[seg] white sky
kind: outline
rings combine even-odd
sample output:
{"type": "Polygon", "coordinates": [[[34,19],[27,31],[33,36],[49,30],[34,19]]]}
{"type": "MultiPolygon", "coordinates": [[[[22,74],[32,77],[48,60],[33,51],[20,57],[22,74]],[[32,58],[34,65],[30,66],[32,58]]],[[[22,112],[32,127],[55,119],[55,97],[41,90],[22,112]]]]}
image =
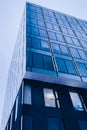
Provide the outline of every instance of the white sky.
{"type": "MultiPolygon", "coordinates": [[[[21,19],[22,14],[24,9],[25,2],[26,0],[0,0],[0,119],[1,121],[2,105],[3,107],[4,97],[5,91],[7,78],[9,65],[10,65],[11,58],[12,56],[15,43],[18,32],[21,19]]],[[[33,3],[35,3],[52,9],[68,14],[87,20],[87,0],[27,0],[29,1],[33,3]]]]}

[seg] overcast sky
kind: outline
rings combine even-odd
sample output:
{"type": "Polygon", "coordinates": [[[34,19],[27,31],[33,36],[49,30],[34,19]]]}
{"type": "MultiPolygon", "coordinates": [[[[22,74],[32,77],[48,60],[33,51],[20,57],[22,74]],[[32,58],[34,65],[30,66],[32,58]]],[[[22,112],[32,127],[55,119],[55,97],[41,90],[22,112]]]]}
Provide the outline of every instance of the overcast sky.
{"type": "MultiPolygon", "coordinates": [[[[21,19],[22,14],[24,9],[25,3],[26,0],[0,0],[0,119],[1,121],[1,116],[3,105],[5,92],[7,77],[8,73],[8,69],[9,67],[12,55],[15,43],[18,32],[21,19]]],[[[38,4],[55,10],[68,14],[75,16],[82,19],[86,19],[87,21],[87,0],[29,0],[30,2],[38,4]]]]}

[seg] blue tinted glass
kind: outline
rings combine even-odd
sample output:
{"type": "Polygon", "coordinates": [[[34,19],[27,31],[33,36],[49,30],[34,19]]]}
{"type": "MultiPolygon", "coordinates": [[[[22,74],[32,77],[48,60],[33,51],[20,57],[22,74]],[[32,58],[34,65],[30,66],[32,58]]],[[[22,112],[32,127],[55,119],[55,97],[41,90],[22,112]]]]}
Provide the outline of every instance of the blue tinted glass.
{"type": "Polygon", "coordinates": [[[65,61],[67,68],[69,74],[73,74],[76,75],[77,74],[74,66],[72,61],[66,60],[65,61]]]}
{"type": "Polygon", "coordinates": [[[52,29],[53,29],[52,24],[50,23],[46,23],[47,28],[52,29]]]}
{"type": "Polygon", "coordinates": [[[32,130],[32,121],[31,117],[27,116],[24,116],[23,119],[23,130],[30,129],[28,130],[32,130]]]}
{"type": "Polygon", "coordinates": [[[56,58],[58,69],[61,73],[62,72],[67,73],[67,69],[65,63],[63,59],[56,58]]]}
{"type": "Polygon", "coordinates": [[[72,40],[74,44],[74,45],[79,46],[80,46],[80,44],[78,40],[79,39],[73,38],[72,39],[72,40]]]}
{"type": "Polygon", "coordinates": [[[43,60],[42,55],[37,53],[33,53],[33,66],[39,68],[43,68],[43,60]]]}
{"type": "Polygon", "coordinates": [[[32,47],[37,49],[41,49],[40,42],[40,40],[35,38],[32,38],[32,47]]]}
{"type": "Polygon", "coordinates": [[[26,38],[26,42],[28,47],[31,47],[31,37],[27,36],[26,38]]]}
{"type": "Polygon", "coordinates": [[[84,51],[82,50],[80,50],[78,49],[79,54],[81,58],[87,60],[87,57],[84,51]]]}
{"type": "Polygon", "coordinates": [[[63,42],[64,42],[64,39],[62,35],[60,34],[56,34],[57,38],[58,41],[63,42]]]}
{"type": "Polygon", "coordinates": [[[28,24],[26,29],[27,33],[30,33],[30,26],[28,24]]]}
{"type": "Polygon", "coordinates": [[[87,121],[79,121],[80,130],[87,130],[87,121]]]}
{"type": "Polygon", "coordinates": [[[43,26],[44,27],[45,26],[43,21],[42,20],[38,20],[38,24],[39,26],[43,26]]]}
{"type": "Polygon", "coordinates": [[[50,44],[46,41],[41,40],[41,44],[42,50],[46,51],[50,51],[49,45],[50,44]]]}
{"type": "Polygon", "coordinates": [[[86,47],[87,49],[87,41],[80,40],[81,45],[85,48],[86,47]]]}
{"type": "Polygon", "coordinates": [[[70,56],[68,49],[66,46],[60,45],[60,48],[63,55],[70,56]]]}
{"type": "Polygon", "coordinates": [[[56,40],[56,36],[54,32],[49,31],[48,34],[49,34],[49,38],[52,39],[56,40]]]}
{"type": "Polygon", "coordinates": [[[44,17],[46,21],[50,21],[50,17],[45,15],[44,16],[44,17]]]}
{"type": "Polygon", "coordinates": [[[60,32],[60,29],[58,25],[55,25],[53,24],[54,31],[55,30],[60,32]]]}
{"type": "Polygon", "coordinates": [[[35,35],[39,35],[38,32],[38,28],[36,27],[31,27],[31,33],[35,35]]]}
{"type": "Polygon", "coordinates": [[[37,25],[37,19],[31,18],[31,23],[37,25]]]}
{"type": "Polygon", "coordinates": [[[73,57],[78,58],[80,58],[78,51],[76,48],[70,48],[70,51],[73,57]]]}
{"type": "Polygon", "coordinates": [[[54,23],[55,22],[56,24],[56,19],[52,17],[50,17],[52,23],[53,22],[54,23]]]}
{"type": "Polygon", "coordinates": [[[48,37],[47,36],[46,30],[42,29],[39,29],[40,35],[40,36],[44,37],[48,37]]]}
{"type": "Polygon", "coordinates": [[[66,28],[62,27],[61,28],[62,32],[66,34],[68,34],[68,32],[66,28]]]}
{"type": "Polygon", "coordinates": [[[37,13],[37,17],[43,19],[43,17],[41,13],[37,13]]]}
{"type": "Polygon", "coordinates": [[[77,63],[77,65],[81,74],[81,76],[83,76],[87,77],[87,70],[85,64],[79,63],[77,63]]]}
{"type": "Polygon", "coordinates": [[[30,66],[32,66],[32,53],[30,51],[26,53],[26,64],[30,66]]]}
{"type": "Polygon", "coordinates": [[[32,11],[30,13],[31,16],[36,17],[36,12],[32,11]]]}
{"type": "Polygon", "coordinates": [[[49,118],[48,121],[48,130],[61,130],[61,129],[60,126],[61,128],[59,120],[55,118],[49,118]]]}
{"type": "Polygon", "coordinates": [[[73,42],[71,38],[72,37],[64,36],[66,41],[66,43],[73,44],[73,42]]]}
{"type": "Polygon", "coordinates": [[[52,43],[53,52],[59,54],[61,54],[60,49],[58,44],[52,43]]]}
{"type": "Polygon", "coordinates": [[[69,34],[74,36],[74,34],[73,30],[69,29],[67,29],[67,30],[69,34]]]}
{"type": "Polygon", "coordinates": [[[52,70],[53,72],[54,69],[52,61],[52,58],[49,56],[43,55],[44,63],[44,68],[48,70],[52,70]]]}

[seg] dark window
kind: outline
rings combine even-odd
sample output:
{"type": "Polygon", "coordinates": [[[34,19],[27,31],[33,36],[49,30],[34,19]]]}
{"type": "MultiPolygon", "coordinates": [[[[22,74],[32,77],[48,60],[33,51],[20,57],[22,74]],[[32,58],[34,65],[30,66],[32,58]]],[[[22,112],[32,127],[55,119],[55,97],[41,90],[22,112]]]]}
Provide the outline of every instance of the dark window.
{"type": "Polygon", "coordinates": [[[31,37],[27,36],[26,38],[26,42],[28,47],[31,47],[31,37]]]}
{"type": "Polygon", "coordinates": [[[67,69],[65,63],[63,59],[56,58],[58,69],[61,73],[62,72],[67,73],[67,69]]]}
{"type": "Polygon", "coordinates": [[[37,53],[33,53],[33,66],[39,68],[43,68],[43,59],[42,55],[37,53]]]}
{"type": "Polygon", "coordinates": [[[40,40],[35,38],[32,38],[32,47],[37,49],[41,49],[40,42],[40,40]]]}
{"type": "Polygon", "coordinates": [[[54,71],[53,63],[52,62],[52,58],[49,56],[43,55],[44,65],[44,67],[45,69],[54,71]]]}
{"type": "Polygon", "coordinates": [[[23,119],[23,130],[30,129],[28,130],[32,130],[32,118],[29,116],[24,116],[23,119]]]}
{"type": "Polygon", "coordinates": [[[86,64],[80,63],[78,61],[77,65],[79,70],[81,74],[81,76],[83,76],[87,77],[87,69],[85,65],[86,64]]]}
{"type": "Polygon", "coordinates": [[[32,66],[32,54],[29,50],[26,54],[26,65],[28,66],[32,66]]]}
{"type": "Polygon", "coordinates": [[[87,130],[87,121],[79,121],[79,124],[80,130],[87,130]]]}
{"type": "Polygon", "coordinates": [[[68,60],[65,60],[65,61],[67,68],[69,74],[77,75],[75,74],[77,74],[74,66],[73,62],[68,60]]]}
{"type": "Polygon", "coordinates": [[[61,127],[60,121],[58,119],[54,118],[48,118],[48,130],[62,130],[61,127]]]}

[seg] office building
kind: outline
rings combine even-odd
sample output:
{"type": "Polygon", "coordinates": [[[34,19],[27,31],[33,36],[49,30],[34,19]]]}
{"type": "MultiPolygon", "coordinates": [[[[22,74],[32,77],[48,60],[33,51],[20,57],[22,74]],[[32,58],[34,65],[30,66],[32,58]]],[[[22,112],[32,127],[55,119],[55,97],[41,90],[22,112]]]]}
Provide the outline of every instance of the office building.
{"type": "Polygon", "coordinates": [[[2,123],[2,130],[87,130],[87,21],[76,18],[56,11],[52,10],[27,2],[23,15],[15,47],[10,67],[9,72],[6,94],[2,123]]]}

